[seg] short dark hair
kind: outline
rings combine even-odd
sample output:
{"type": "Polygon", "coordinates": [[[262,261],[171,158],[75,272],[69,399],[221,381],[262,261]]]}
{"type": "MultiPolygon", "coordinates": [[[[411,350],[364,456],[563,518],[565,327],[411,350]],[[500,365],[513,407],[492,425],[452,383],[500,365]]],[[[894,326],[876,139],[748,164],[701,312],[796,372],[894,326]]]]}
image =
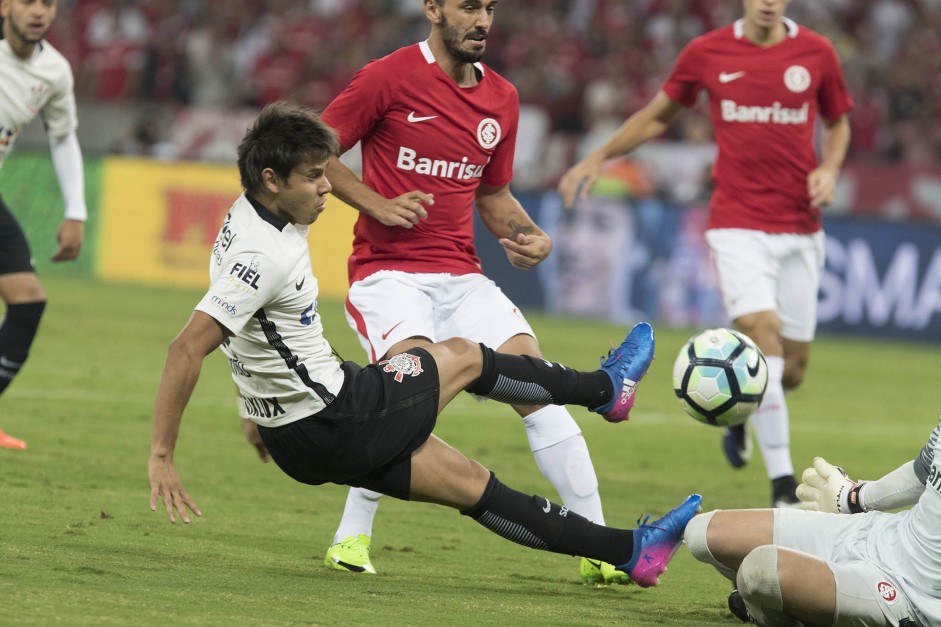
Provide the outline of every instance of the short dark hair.
{"type": "Polygon", "coordinates": [[[242,187],[250,193],[259,191],[263,187],[262,170],[270,167],[281,179],[286,179],[297,165],[304,162],[321,163],[340,153],[340,144],[335,130],[325,124],[316,110],[293,102],[282,100],[266,105],[254,122],[248,129],[238,148],[238,166],[242,187]]]}

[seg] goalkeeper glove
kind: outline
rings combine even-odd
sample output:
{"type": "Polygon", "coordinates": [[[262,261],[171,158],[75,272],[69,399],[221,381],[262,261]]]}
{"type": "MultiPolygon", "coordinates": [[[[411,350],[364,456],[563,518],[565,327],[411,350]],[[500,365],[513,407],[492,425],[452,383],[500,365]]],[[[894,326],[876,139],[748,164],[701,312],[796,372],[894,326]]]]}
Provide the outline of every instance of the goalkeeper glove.
{"type": "Polygon", "coordinates": [[[834,466],[820,457],[815,457],[813,467],[804,470],[802,477],[802,483],[798,486],[796,494],[801,501],[801,508],[805,510],[849,514],[860,513],[867,511],[859,504],[859,493],[864,482],[856,482],[850,479],[841,468],[834,466]]]}

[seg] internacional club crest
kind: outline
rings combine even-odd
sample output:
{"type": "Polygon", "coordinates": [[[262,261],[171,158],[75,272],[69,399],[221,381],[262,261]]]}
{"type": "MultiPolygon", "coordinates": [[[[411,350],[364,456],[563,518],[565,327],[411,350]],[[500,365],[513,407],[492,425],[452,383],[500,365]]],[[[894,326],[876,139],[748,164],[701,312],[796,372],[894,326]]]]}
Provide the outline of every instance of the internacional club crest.
{"type": "Polygon", "coordinates": [[[400,353],[387,360],[381,361],[377,364],[383,366],[383,371],[389,373],[395,373],[394,378],[396,382],[402,382],[406,375],[416,377],[422,374],[423,370],[421,366],[420,357],[406,353],[400,353]]]}
{"type": "Polygon", "coordinates": [[[502,131],[498,122],[492,118],[485,118],[480,121],[477,130],[477,138],[480,145],[485,149],[491,149],[498,143],[502,135],[502,131]]]}
{"type": "Polygon", "coordinates": [[[784,75],[784,82],[786,87],[793,93],[801,93],[805,91],[810,87],[811,81],[810,72],[804,67],[800,65],[792,65],[785,70],[784,75]]]}

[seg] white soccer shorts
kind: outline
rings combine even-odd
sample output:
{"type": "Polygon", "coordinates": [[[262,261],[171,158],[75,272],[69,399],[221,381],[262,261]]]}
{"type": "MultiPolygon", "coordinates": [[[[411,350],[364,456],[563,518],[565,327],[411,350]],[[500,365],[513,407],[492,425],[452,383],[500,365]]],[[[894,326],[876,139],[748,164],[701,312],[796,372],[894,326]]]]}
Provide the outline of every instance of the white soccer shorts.
{"type": "Polygon", "coordinates": [[[836,584],[837,619],[833,627],[861,627],[884,624],[898,624],[902,619],[914,616],[905,594],[896,581],[882,570],[864,550],[860,550],[849,538],[862,539],[863,545],[874,516],[893,515],[876,512],[864,515],[826,514],[778,507],[774,512],[774,544],[813,555],[825,561],[833,574],[836,584]]]}
{"type": "Polygon", "coordinates": [[[357,334],[371,362],[377,361],[396,343],[411,337],[424,337],[434,342],[456,337],[463,337],[496,349],[516,335],[525,334],[535,337],[532,329],[519,310],[493,281],[481,274],[456,275],[441,273],[410,273],[398,271],[380,271],[352,284],[346,302],[347,321],[357,334]]]}
{"type": "Polygon", "coordinates": [[[709,229],[705,235],[717,273],[723,300],[728,316],[734,320],[744,315],[764,311],[776,311],[781,322],[781,336],[793,341],[810,342],[814,338],[817,319],[817,297],[824,260],[825,237],[822,231],[812,234],[767,233],[748,229],[709,229]]]}

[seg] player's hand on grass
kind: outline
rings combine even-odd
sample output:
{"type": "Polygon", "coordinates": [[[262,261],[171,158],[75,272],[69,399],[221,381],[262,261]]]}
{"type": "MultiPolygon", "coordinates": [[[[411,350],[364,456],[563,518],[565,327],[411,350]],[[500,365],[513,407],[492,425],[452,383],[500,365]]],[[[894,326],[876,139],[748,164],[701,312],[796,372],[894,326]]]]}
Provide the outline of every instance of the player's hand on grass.
{"type": "Polygon", "coordinates": [[[171,460],[167,458],[151,455],[148,462],[148,471],[151,490],[150,505],[151,511],[156,511],[158,499],[162,498],[168,519],[172,523],[176,523],[176,512],[185,524],[190,522],[189,516],[186,510],[187,506],[196,516],[201,516],[201,511],[183,487],[180,477],[171,460]]]}
{"type": "Polygon", "coordinates": [[[801,502],[801,508],[810,511],[818,511],[832,513],[859,513],[864,511],[858,502],[858,492],[862,484],[851,480],[841,468],[834,466],[821,457],[815,457],[813,467],[804,470],[802,477],[802,482],[797,489],[797,495],[801,502]]]}
{"type": "Polygon", "coordinates": [[[552,249],[552,240],[547,235],[539,233],[518,233],[514,239],[500,238],[499,242],[503,247],[512,266],[519,269],[530,269],[539,263],[548,256],[552,249]]]}
{"type": "Polygon", "coordinates": [[[80,220],[67,219],[61,225],[57,235],[57,239],[59,246],[57,251],[52,258],[52,261],[56,262],[73,260],[77,258],[81,250],[84,238],[84,222],[80,220]]]}
{"type": "Polygon", "coordinates": [[[422,220],[426,219],[428,215],[425,205],[434,205],[433,195],[414,190],[392,199],[388,199],[373,211],[368,212],[370,216],[387,226],[397,226],[410,229],[422,220]]]}
{"type": "Polygon", "coordinates": [[[565,208],[572,208],[576,201],[586,198],[600,174],[604,162],[603,158],[592,153],[568,170],[561,179],[558,188],[565,208]]]}
{"type": "Polygon", "coordinates": [[[248,443],[254,447],[261,461],[266,464],[269,460],[270,456],[265,444],[261,437],[256,423],[248,419],[240,418],[242,429],[248,443]]]}

